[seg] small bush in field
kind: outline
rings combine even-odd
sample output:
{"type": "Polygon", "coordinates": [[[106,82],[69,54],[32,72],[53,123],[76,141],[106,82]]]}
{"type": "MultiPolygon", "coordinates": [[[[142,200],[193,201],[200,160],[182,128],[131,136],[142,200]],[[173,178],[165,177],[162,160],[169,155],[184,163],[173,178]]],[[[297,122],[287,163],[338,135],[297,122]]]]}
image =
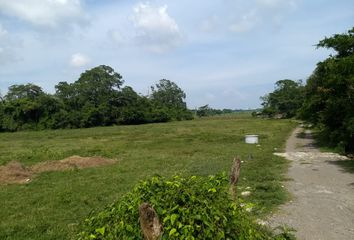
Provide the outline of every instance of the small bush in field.
{"type": "Polygon", "coordinates": [[[287,239],[280,236],[273,236],[271,232],[254,222],[251,216],[246,212],[237,204],[231,201],[227,189],[228,181],[225,174],[221,174],[216,176],[202,177],[198,177],[194,176],[187,178],[176,176],[171,179],[167,179],[157,176],[153,177],[149,180],[140,182],[131,192],[127,194],[119,201],[111,205],[101,212],[88,217],[82,227],[82,231],[79,235],[79,239],[83,240],[90,239],[143,239],[140,227],[138,209],[140,204],[144,202],[150,203],[155,209],[164,228],[162,239],[287,239]]]}

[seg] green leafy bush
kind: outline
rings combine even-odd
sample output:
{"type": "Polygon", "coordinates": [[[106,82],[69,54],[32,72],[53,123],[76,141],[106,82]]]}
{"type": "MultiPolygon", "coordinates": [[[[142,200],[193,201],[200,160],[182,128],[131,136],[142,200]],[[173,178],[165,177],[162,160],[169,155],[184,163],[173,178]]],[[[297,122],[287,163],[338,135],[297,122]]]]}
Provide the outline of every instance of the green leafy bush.
{"type": "Polygon", "coordinates": [[[171,179],[166,179],[162,177],[156,176],[147,181],[140,182],[131,192],[126,195],[119,201],[113,204],[100,213],[94,214],[85,220],[85,222],[82,226],[82,231],[79,235],[79,239],[142,239],[143,237],[140,229],[138,209],[140,204],[144,202],[150,203],[156,211],[164,227],[164,233],[161,239],[287,239],[281,235],[275,236],[269,231],[263,227],[255,223],[253,218],[237,204],[231,201],[227,190],[228,182],[227,178],[225,174],[221,174],[216,176],[202,177],[193,176],[188,178],[176,176],[171,179]]]}

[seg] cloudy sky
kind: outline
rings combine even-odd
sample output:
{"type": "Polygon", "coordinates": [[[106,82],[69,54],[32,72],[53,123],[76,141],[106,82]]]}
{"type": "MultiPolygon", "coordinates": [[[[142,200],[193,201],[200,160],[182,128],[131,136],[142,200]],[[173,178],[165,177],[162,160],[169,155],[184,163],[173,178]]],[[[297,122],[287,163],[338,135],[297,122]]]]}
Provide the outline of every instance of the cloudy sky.
{"type": "Polygon", "coordinates": [[[186,92],[188,107],[193,108],[207,104],[216,108],[254,108],[260,106],[259,96],[273,90],[275,81],[286,78],[306,80],[315,67],[317,62],[323,60],[331,53],[327,50],[317,49],[313,46],[321,39],[332,34],[345,32],[354,26],[354,0],[181,0],[153,0],[147,1],[119,0],[0,0],[0,92],[4,95],[10,85],[30,82],[41,86],[45,91],[53,93],[55,84],[61,81],[74,82],[83,71],[102,64],[109,65],[122,75],[126,85],[132,86],[138,93],[147,94],[150,86],[163,78],[169,79],[175,82],[186,92]]]}

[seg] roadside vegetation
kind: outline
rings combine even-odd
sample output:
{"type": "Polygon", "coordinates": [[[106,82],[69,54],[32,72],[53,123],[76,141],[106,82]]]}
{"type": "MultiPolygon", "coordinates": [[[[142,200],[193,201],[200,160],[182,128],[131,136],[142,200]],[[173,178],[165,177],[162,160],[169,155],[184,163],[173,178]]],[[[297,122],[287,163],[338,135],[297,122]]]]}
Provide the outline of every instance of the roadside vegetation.
{"type": "Polygon", "coordinates": [[[305,100],[303,106],[300,111],[300,116],[304,119],[314,124],[318,130],[318,136],[319,142],[328,146],[337,148],[341,152],[354,152],[354,72],[354,27],[345,34],[337,34],[329,38],[326,38],[320,41],[317,47],[332,49],[335,53],[323,61],[318,63],[316,68],[308,80],[305,89],[305,100]]]}
{"type": "Polygon", "coordinates": [[[286,240],[293,236],[285,231],[276,235],[268,228],[257,223],[255,217],[250,214],[252,210],[252,204],[239,197],[236,201],[232,201],[228,190],[229,180],[225,173],[206,177],[191,176],[186,178],[178,176],[168,179],[156,176],[135,186],[133,190],[118,201],[108,207],[103,211],[93,215],[86,219],[82,230],[79,235],[81,240],[98,239],[112,240],[119,239],[142,239],[142,230],[140,223],[148,225],[143,229],[150,233],[151,215],[155,215],[155,224],[157,231],[155,235],[161,236],[153,239],[216,239],[237,239],[270,240],[286,240]],[[145,210],[149,216],[143,215],[145,210]]]}
{"type": "Polygon", "coordinates": [[[312,124],[315,129],[318,143],[326,147],[334,148],[336,152],[347,153],[354,153],[354,59],[354,27],[346,33],[340,34],[336,34],[331,37],[323,39],[317,44],[317,48],[324,48],[331,49],[334,53],[324,60],[318,63],[314,71],[305,84],[300,81],[294,81],[289,79],[277,81],[275,91],[261,98],[264,106],[262,114],[271,117],[278,116],[284,118],[296,117],[312,124]]]}
{"type": "Polygon", "coordinates": [[[76,238],[81,225],[91,212],[100,212],[113,203],[121,199],[141,180],[146,180],[155,175],[170,178],[175,175],[183,177],[198,176],[205,177],[223,172],[229,172],[234,156],[239,155],[242,161],[241,174],[239,182],[239,191],[249,191],[251,195],[243,197],[252,214],[258,218],[265,216],[277,206],[287,200],[286,190],[282,186],[288,164],[285,159],[273,155],[273,151],[281,151],[286,139],[296,124],[290,120],[268,120],[253,118],[249,116],[233,114],[225,117],[203,118],[197,120],[132,126],[119,126],[64,130],[52,130],[5,133],[0,133],[0,165],[5,165],[14,160],[18,161],[26,168],[45,161],[65,159],[74,155],[85,157],[98,156],[111,159],[118,159],[117,163],[100,167],[59,171],[42,172],[25,184],[0,185],[0,219],[0,239],[63,239],[76,238]],[[260,134],[260,146],[250,145],[244,143],[244,134],[260,134]]]}

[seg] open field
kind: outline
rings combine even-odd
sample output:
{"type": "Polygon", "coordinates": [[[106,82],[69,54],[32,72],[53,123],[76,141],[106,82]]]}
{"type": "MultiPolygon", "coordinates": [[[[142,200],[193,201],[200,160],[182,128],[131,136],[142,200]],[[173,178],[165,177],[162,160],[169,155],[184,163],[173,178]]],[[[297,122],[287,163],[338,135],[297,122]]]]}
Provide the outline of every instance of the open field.
{"type": "Polygon", "coordinates": [[[0,239],[67,239],[74,236],[77,230],[77,225],[93,210],[99,210],[120,197],[139,181],[155,174],[170,176],[174,174],[192,175],[207,175],[229,170],[234,156],[239,155],[244,162],[241,171],[240,187],[252,187],[250,201],[256,204],[256,213],[263,215],[287,199],[287,195],[281,186],[282,174],[286,172],[287,162],[282,158],[273,155],[274,148],[284,148],[285,140],[297,123],[287,120],[267,120],[235,116],[231,116],[161,124],[151,124],[136,126],[124,126],[71,130],[7,133],[0,134],[0,165],[4,165],[11,161],[16,160],[28,167],[46,161],[63,159],[76,154],[83,157],[98,156],[119,160],[116,164],[94,168],[78,169],[66,171],[43,172],[26,184],[0,185],[0,239]],[[244,144],[244,134],[260,134],[261,146],[244,144]]]}

